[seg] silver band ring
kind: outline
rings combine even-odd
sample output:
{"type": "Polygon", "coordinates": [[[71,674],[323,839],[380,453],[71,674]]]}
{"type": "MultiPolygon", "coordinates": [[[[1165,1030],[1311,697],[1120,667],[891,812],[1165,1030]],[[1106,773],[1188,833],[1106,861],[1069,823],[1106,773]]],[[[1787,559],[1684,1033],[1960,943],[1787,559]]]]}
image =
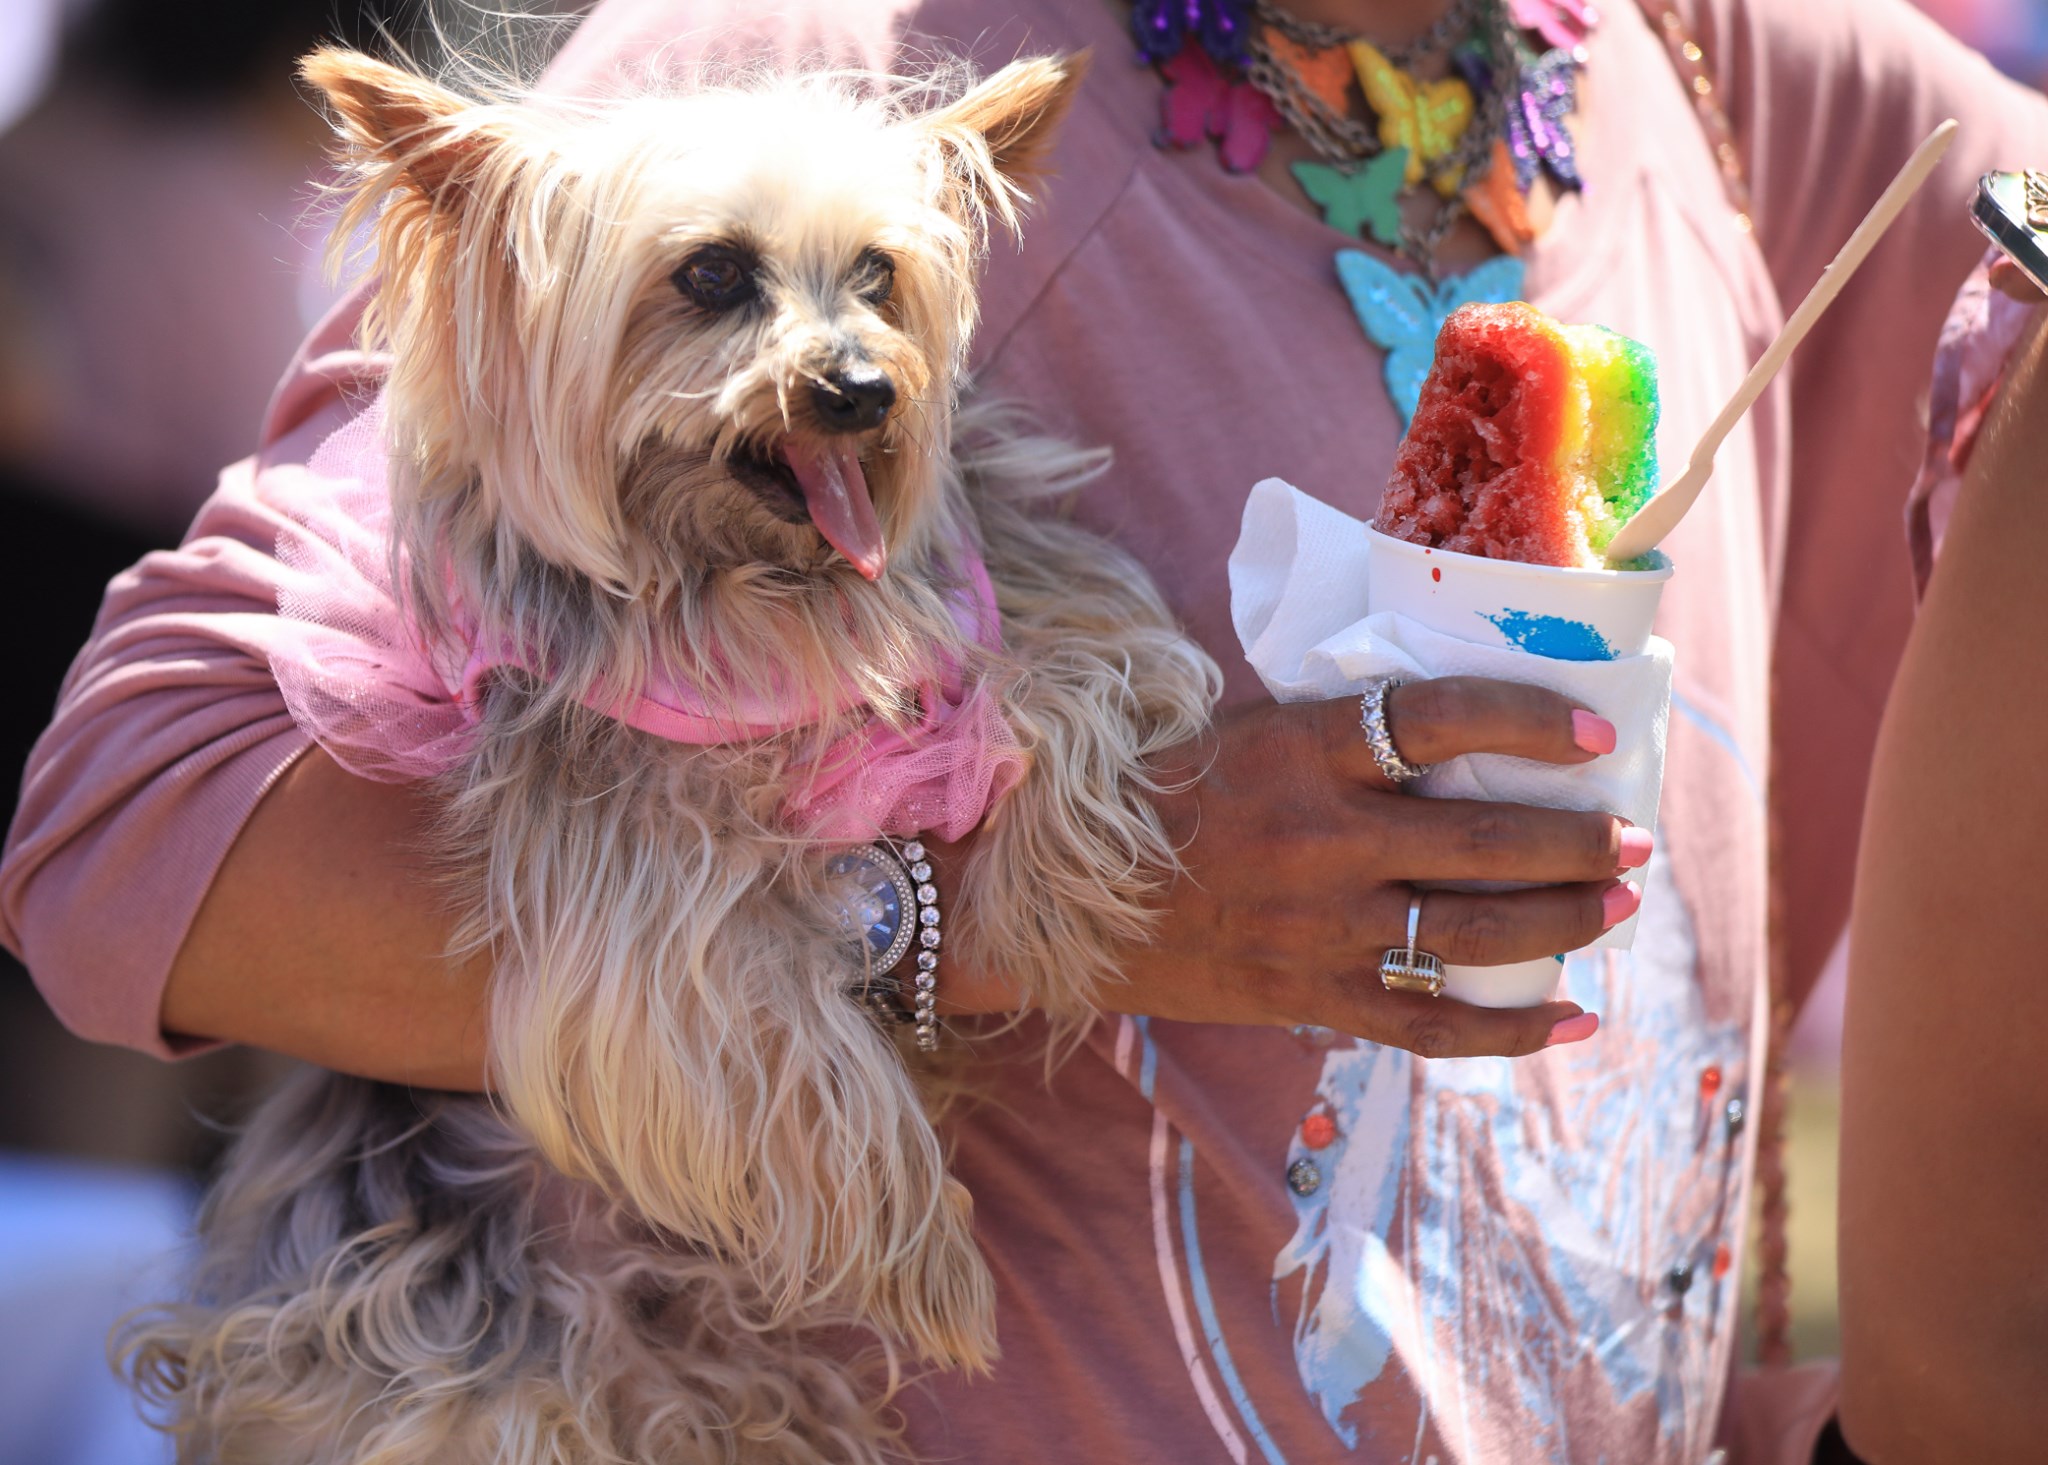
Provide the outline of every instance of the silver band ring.
{"type": "Polygon", "coordinates": [[[1419,949],[1417,943],[1424,892],[1413,889],[1408,908],[1405,947],[1388,949],[1380,960],[1379,971],[1383,985],[1389,991],[1419,993],[1433,997],[1440,995],[1444,985],[1444,965],[1437,956],[1419,949]]]}
{"type": "Polygon", "coordinates": [[[1389,783],[1398,786],[1414,779],[1429,771],[1429,765],[1412,764],[1403,759],[1394,744],[1386,722],[1386,699],[1393,689],[1402,684],[1400,678],[1389,676],[1375,679],[1363,691],[1361,706],[1361,726],[1377,767],[1389,783]]]}

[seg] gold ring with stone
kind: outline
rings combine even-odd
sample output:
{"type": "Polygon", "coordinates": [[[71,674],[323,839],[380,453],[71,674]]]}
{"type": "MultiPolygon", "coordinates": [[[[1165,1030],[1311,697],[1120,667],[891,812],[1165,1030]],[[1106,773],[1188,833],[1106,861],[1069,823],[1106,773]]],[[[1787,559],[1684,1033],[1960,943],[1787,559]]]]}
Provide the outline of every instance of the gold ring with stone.
{"type": "Polygon", "coordinates": [[[1441,994],[1444,984],[1444,965],[1438,957],[1417,947],[1417,938],[1424,893],[1416,889],[1411,894],[1408,910],[1405,946],[1386,950],[1380,962],[1379,971],[1384,988],[1396,992],[1415,992],[1434,997],[1441,994]]]}

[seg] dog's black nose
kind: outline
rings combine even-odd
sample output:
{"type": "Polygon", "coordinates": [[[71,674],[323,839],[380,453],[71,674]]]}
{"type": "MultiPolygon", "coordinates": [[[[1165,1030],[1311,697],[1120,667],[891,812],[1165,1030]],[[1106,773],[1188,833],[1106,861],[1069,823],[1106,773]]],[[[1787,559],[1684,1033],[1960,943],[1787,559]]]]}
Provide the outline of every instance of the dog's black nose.
{"type": "Polygon", "coordinates": [[[897,400],[897,392],[891,379],[877,367],[862,364],[835,370],[812,383],[811,398],[821,426],[829,432],[844,433],[867,431],[881,425],[897,400]]]}

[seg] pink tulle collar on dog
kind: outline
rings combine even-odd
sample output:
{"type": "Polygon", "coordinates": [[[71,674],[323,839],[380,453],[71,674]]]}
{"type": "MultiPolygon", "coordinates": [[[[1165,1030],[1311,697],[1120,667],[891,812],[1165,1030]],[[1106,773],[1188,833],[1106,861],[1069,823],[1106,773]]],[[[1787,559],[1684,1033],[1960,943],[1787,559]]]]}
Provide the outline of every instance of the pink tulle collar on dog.
{"type": "MultiPolygon", "coordinates": [[[[382,781],[409,781],[445,773],[473,747],[481,696],[494,670],[529,663],[510,648],[463,628],[440,645],[429,645],[406,614],[392,584],[390,505],[381,398],[327,439],[292,483],[279,540],[281,637],[271,663],[294,719],[347,769],[382,781]]],[[[948,663],[919,692],[922,721],[901,731],[871,713],[805,763],[782,810],[789,827],[822,841],[843,842],[933,832],[952,840],[966,834],[1022,775],[1025,758],[992,695],[948,663]]],[[[822,707],[806,699],[721,701],[716,712],[701,691],[661,676],[622,702],[587,704],[637,729],[679,743],[708,745],[767,739],[800,732],[856,706],[822,707]]],[[[963,545],[953,564],[968,582],[953,603],[958,628],[984,647],[1000,648],[1000,629],[992,587],[980,555],[963,545]]]]}

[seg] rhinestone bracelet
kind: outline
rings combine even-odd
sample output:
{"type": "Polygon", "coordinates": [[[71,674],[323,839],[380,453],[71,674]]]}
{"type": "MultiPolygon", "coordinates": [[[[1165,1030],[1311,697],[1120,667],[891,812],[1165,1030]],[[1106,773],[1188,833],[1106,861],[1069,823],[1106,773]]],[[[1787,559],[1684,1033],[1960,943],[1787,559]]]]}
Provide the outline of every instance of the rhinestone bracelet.
{"type": "Polygon", "coordinates": [[[912,1008],[917,1048],[926,1054],[938,1049],[939,1031],[936,1004],[938,952],[941,943],[939,893],[934,881],[934,872],[922,842],[912,841],[902,846],[901,852],[915,886],[918,949],[915,958],[914,998],[912,1008]]]}

